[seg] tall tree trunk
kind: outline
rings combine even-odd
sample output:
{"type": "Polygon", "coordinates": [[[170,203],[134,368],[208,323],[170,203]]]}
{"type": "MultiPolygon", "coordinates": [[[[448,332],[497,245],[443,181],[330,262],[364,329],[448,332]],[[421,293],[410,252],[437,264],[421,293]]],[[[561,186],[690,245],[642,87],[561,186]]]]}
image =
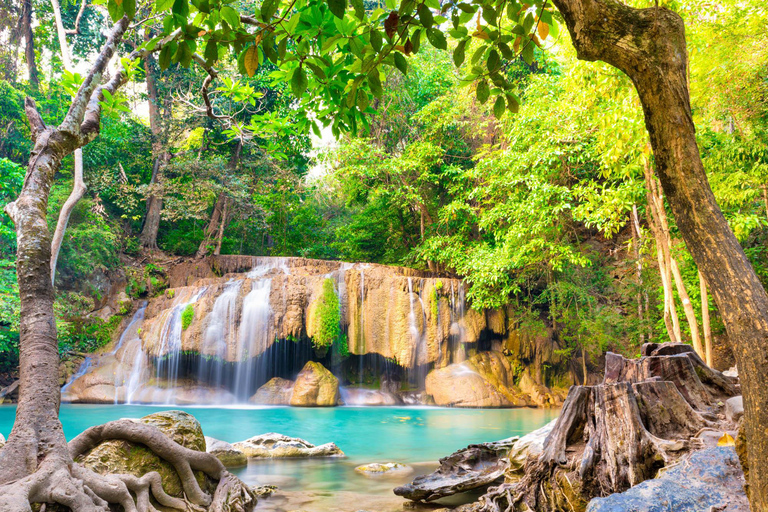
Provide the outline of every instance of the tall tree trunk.
{"type": "Polygon", "coordinates": [[[25,59],[28,71],[29,79],[30,84],[35,91],[39,90],[39,73],[37,67],[34,46],[34,35],[32,29],[32,4],[31,0],[23,0],[23,4],[21,18],[22,35],[25,41],[25,59]]]}
{"type": "Polygon", "coordinates": [[[709,309],[708,290],[706,282],[700,271],[698,275],[700,285],[702,326],[705,345],[706,364],[711,367],[713,366],[711,329],[709,309]]]}
{"type": "Polygon", "coordinates": [[[214,251],[214,255],[218,256],[221,252],[221,248],[223,240],[223,236],[227,222],[228,218],[228,209],[229,197],[224,197],[223,211],[222,211],[220,224],[217,236],[217,240],[216,247],[214,251]]]}
{"type": "MultiPolygon", "coordinates": [[[[144,61],[144,65],[148,95],[150,128],[153,139],[152,147],[153,153],[153,170],[150,182],[150,194],[146,201],[146,213],[140,237],[141,246],[152,250],[157,249],[157,239],[162,210],[163,196],[160,188],[163,181],[163,170],[170,160],[170,155],[166,150],[163,138],[163,126],[159,106],[159,100],[155,62],[153,58],[147,57],[144,61]]],[[[149,39],[151,34],[147,33],[145,39],[149,39]]]]}
{"type": "Polygon", "coordinates": [[[711,290],[723,319],[740,372],[745,409],[746,457],[749,467],[749,495],[753,512],[768,512],[768,406],[768,387],[764,383],[768,370],[768,296],[719,208],[707,180],[698,149],[690,106],[687,76],[688,62],[683,20],[676,13],[664,8],[635,9],[613,0],[552,0],[563,15],[579,58],[585,60],[601,60],[625,72],[633,82],[639,95],[656,162],[656,170],[684,241],[711,290]]]}
{"type": "Polygon", "coordinates": [[[688,293],[682,278],[679,268],[674,257],[671,261],[671,267],[680,299],[682,303],[684,311],[690,330],[694,349],[699,356],[703,358],[705,354],[702,345],[698,327],[698,321],[696,317],[695,312],[688,293]]]}
{"type": "MultiPolygon", "coordinates": [[[[641,325],[644,323],[644,308],[643,295],[645,299],[646,306],[648,301],[647,293],[644,288],[642,274],[642,263],[640,251],[642,244],[642,233],[640,227],[636,204],[633,206],[631,215],[632,219],[633,242],[632,242],[634,257],[636,262],[635,267],[637,282],[638,286],[637,301],[638,319],[641,325]]],[[[645,335],[641,328],[639,342],[641,346],[645,341],[645,335]]]]}

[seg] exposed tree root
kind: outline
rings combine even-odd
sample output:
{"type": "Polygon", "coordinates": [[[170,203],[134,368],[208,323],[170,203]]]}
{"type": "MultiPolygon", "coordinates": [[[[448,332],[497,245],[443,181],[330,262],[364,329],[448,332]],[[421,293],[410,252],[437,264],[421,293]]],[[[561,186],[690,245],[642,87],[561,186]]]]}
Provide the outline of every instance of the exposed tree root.
{"type": "Polygon", "coordinates": [[[90,428],[68,443],[69,457],[45,457],[34,473],[25,478],[0,486],[0,510],[10,512],[32,512],[31,503],[57,503],[78,512],[110,512],[109,504],[120,505],[125,512],[156,512],[152,499],[163,507],[186,511],[235,512],[250,512],[256,504],[256,497],[246,485],[226,470],[219,460],[210,454],[189,449],[177,444],[155,426],[127,420],[120,420],[90,428]],[[182,483],[185,499],[170,496],[163,489],[160,474],[154,471],[138,477],[130,474],[99,474],[73,461],[101,443],[110,440],[122,440],[145,445],[157,455],[173,465],[182,483]],[[194,476],[194,471],[201,471],[219,483],[213,496],[203,491],[194,476]]]}

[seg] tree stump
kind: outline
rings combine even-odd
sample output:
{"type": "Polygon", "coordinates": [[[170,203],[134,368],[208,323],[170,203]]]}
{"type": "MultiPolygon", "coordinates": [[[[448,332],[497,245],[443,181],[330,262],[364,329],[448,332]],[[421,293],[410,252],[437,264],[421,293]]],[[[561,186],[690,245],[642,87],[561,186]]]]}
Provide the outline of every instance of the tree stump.
{"type": "Polygon", "coordinates": [[[544,450],[538,458],[529,459],[518,482],[508,475],[508,482],[490,489],[480,500],[478,509],[487,512],[533,511],[540,512],[582,512],[591,498],[623,491],[657,475],[659,469],[674,463],[692,450],[701,447],[701,441],[695,436],[704,428],[722,429],[724,421],[716,416],[724,399],[738,393],[738,386],[734,381],[711,369],[686,344],[645,344],[641,359],[631,360],[614,353],[607,353],[604,383],[594,386],[572,386],[557,422],[545,442],[544,450]]]}

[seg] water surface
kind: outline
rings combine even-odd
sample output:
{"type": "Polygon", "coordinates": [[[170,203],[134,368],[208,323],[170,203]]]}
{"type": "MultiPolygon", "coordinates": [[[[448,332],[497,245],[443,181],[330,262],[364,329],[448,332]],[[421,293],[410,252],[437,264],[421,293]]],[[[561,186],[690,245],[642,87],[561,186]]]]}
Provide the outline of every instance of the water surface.
{"type": "MultiPolygon", "coordinates": [[[[301,438],[315,444],[334,442],[348,455],[343,459],[251,461],[247,468],[236,471],[242,479],[252,485],[275,485],[285,491],[350,492],[392,496],[391,489],[417,475],[435,469],[438,459],[470,444],[497,440],[534,431],[558,415],[558,410],[528,409],[456,409],[428,407],[355,407],[313,408],[271,407],[162,407],[131,405],[85,405],[63,404],[60,414],[66,438],[70,439],[89,427],[119,418],[136,418],[170,408],[187,411],[199,420],[206,435],[230,442],[237,442],[259,434],[274,432],[301,438]],[[415,473],[394,478],[372,478],[354,473],[354,466],[371,462],[399,462],[414,465],[415,473]]],[[[0,406],[0,432],[7,437],[14,423],[15,406],[0,406]]]]}

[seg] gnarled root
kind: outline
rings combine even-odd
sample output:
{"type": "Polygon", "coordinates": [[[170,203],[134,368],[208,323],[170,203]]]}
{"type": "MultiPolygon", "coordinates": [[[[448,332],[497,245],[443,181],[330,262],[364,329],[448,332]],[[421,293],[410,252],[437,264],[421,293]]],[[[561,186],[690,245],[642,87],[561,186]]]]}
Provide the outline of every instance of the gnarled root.
{"type": "Polygon", "coordinates": [[[0,510],[11,512],[31,512],[30,503],[57,503],[79,512],[110,512],[109,504],[119,504],[125,512],[155,512],[151,498],[164,507],[181,510],[220,512],[250,512],[256,504],[256,498],[252,491],[236,477],[228,472],[218,459],[212,455],[183,447],[169,438],[155,426],[127,420],[119,420],[88,429],[68,443],[69,457],[63,457],[56,450],[42,460],[36,471],[23,479],[0,486],[0,510]],[[107,440],[122,440],[145,445],[157,455],[173,465],[182,483],[185,499],[170,496],[163,489],[160,474],[152,471],[139,477],[129,474],[100,474],[72,461],[107,440]],[[194,476],[194,471],[201,471],[219,483],[213,496],[203,491],[194,476]]]}

